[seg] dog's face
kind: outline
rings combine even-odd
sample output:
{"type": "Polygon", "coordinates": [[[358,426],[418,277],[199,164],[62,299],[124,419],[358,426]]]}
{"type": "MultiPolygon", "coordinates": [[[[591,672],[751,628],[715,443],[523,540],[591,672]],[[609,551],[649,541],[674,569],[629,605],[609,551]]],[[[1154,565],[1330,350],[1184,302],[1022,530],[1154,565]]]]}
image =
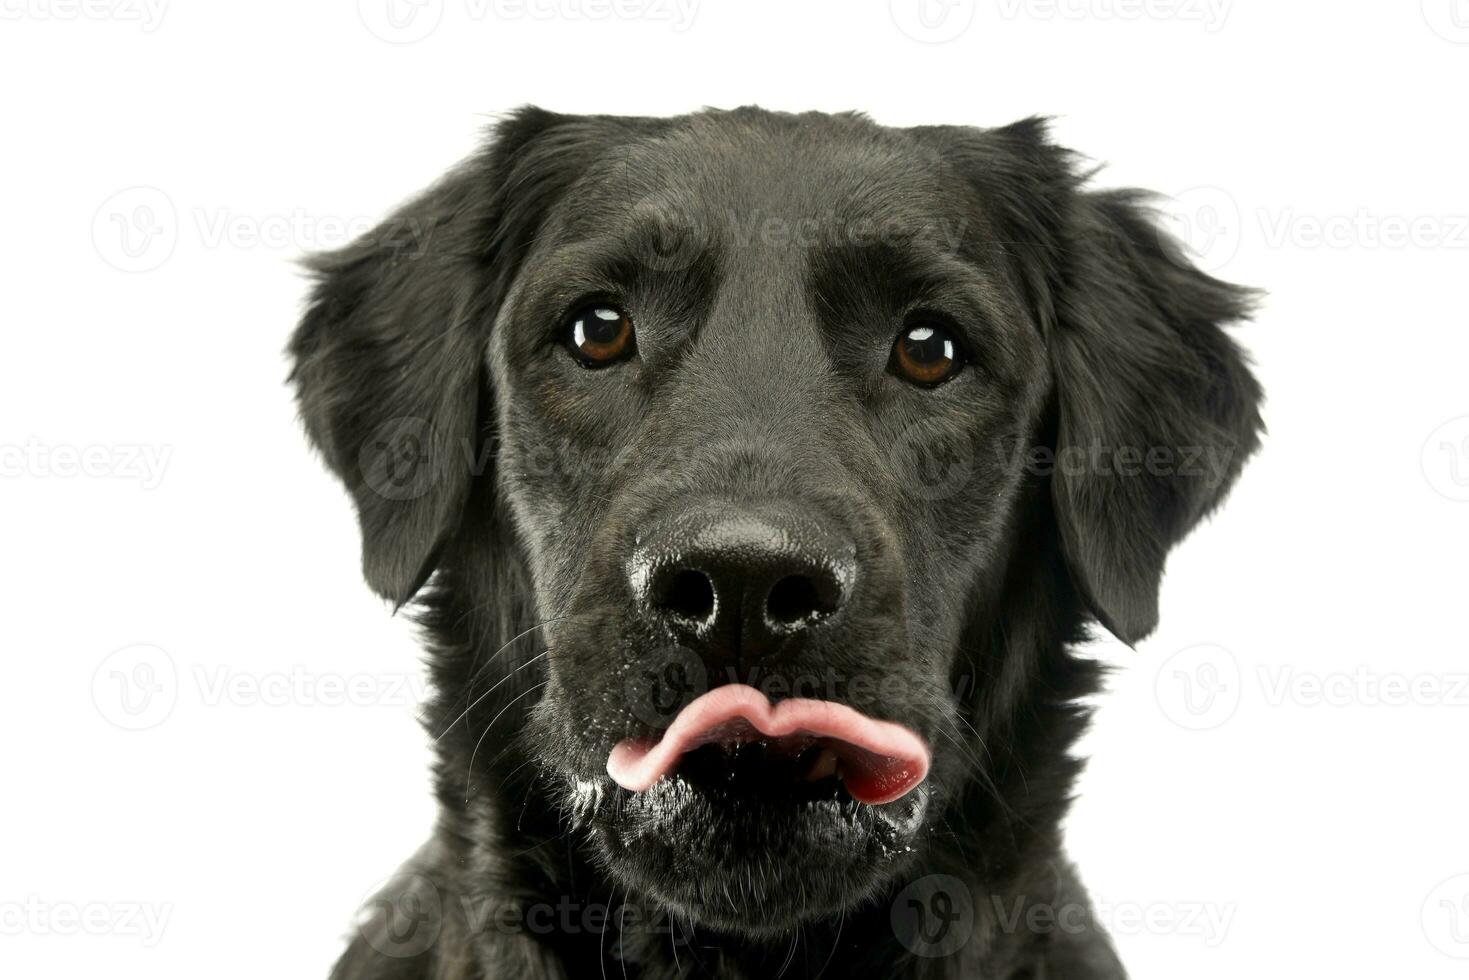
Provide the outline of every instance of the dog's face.
{"type": "Polygon", "coordinates": [[[545,647],[488,675],[476,666],[444,703],[472,709],[497,677],[496,720],[512,712],[511,753],[536,765],[613,880],[712,928],[759,935],[842,910],[875,893],[914,857],[950,802],[983,778],[977,752],[1024,691],[975,690],[1010,676],[978,638],[1027,627],[1017,601],[1083,604],[1128,641],[1151,630],[1164,552],[1214,502],[1254,444],[1254,384],[1216,324],[1239,314],[1239,296],[1177,261],[1128,200],[1082,196],[1066,155],[1047,146],[1033,123],[1002,130],[885,130],[856,118],[738,112],[662,122],[519,115],[493,148],[397,217],[430,243],[420,256],[384,245],[384,234],[324,263],[324,283],[295,343],[306,422],[358,496],[369,580],[388,597],[404,602],[435,568],[452,568],[465,609],[494,608],[507,587],[507,565],[525,579],[545,647]],[[1133,476],[1093,464],[1061,468],[1069,444],[1140,454],[1133,476]],[[1171,472],[1142,468],[1141,455],[1160,447],[1173,453],[1171,472]],[[1043,583],[1054,559],[1075,590],[1043,583]],[[1183,472],[1182,454],[1197,446],[1199,472],[1183,472]]]}
{"type": "Polygon", "coordinates": [[[951,676],[971,591],[998,559],[1020,481],[1018,469],[1001,465],[1036,425],[1048,379],[1040,333],[994,251],[960,252],[981,218],[934,154],[856,126],[832,128],[816,153],[799,125],[755,130],[733,123],[702,125],[650,145],[608,151],[551,210],[493,334],[488,359],[497,408],[502,484],[526,549],[549,644],[549,684],[536,709],[536,749],[597,811],[591,818],[608,867],[635,886],[724,926],[789,925],[799,915],[835,911],[872,887],[911,846],[935,786],[963,764],[941,737],[957,728],[951,676]],[[609,749],[632,734],[657,739],[691,695],[739,682],[770,696],[830,700],[908,727],[936,749],[935,778],[887,805],[857,806],[836,773],[821,771],[821,746],[710,748],[685,756],[673,777],[631,796],[606,787],[609,749]],[[725,905],[706,893],[710,876],[762,883],[762,893],[725,905]],[[964,492],[950,492],[943,479],[966,479],[964,492]]]}

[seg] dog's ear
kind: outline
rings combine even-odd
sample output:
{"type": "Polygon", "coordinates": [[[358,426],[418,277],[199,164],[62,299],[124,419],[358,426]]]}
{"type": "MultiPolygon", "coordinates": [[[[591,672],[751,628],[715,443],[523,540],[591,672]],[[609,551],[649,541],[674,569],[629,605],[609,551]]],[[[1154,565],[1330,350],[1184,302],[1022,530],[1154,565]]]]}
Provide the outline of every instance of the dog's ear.
{"type": "Polygon", "coordinates": [[[1168,550],[1220,502],[1259,442],[1261,392],[1243,355],[1221,327],[1248,315],[1252,293],[1199,271],[1149,213],[1146,195],[1133,191],[1085,191],[1086,173],[1076,155],[1049,142],[1044,119],[1028,119],[996,130],[929,127],[914,132],[941,152],[977,192],[983,227],[1013,260],[1016,276],[1049,346],[1055,387],[1056,427],[1051,493],[1065,557],[1073,579],[1100,623],[1131,645],[1156,628],[1159,589],[1168,550]]]}
{"type": "Polygon", "coordinates": [[[1056,259],[1055,318],[1049,337],[1057,396],[1057,457],[1051,492],[1071,573],[1100,622],[1129,645],[1153,631],[1158,620],[1158,593],[1168,551],[1220,502],[1259,443],[1261,391],[1241,351],[1221,326],[1248,316],[1251,293],[1198,271],[1147,210],[1145,196],[1135,192],[1077,193],[1056,259]]]}
{"type": "Polygon", "coordinates": [[[364,574],[371,588],[398,606],[410,599],[432,572],[439,548],[460,522],[472,479],[491,463],[485,361],[488,333],[524,252],[529,248],[546,210],[611,140],[627,137],[626,128],[605,117],[563,116],[527,107],[498,125],[484,148],[353,244],[309,261],[316,287],[287,351],[306,432],[353,496],[362,533],[364,574]]]}

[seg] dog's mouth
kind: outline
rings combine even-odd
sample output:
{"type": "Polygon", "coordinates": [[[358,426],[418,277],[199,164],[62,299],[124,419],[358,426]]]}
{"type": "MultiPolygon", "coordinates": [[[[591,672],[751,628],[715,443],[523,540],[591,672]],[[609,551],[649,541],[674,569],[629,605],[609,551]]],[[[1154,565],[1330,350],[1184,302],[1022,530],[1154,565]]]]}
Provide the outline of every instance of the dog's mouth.
{"type": "Polygon", "coordinates": [[[646,893],[692,920],[716,929],[771,936],[869,897],[914,854],[929,802],[930,752],[924,739],[912,729],[835,702],[792,698],[773,705],[757,688],[730,683],[715,688],[686,705],[659,737],[623,739],[608,754],[605,770],[619,790],[604,795],[602,782],[574,781],[572,807],[585,807],[601,861],[628,888],[646,893]]]}
{"type": "Polygon", "coordinates": [[[921,784],[929,771],[930,755],[924,740],[909,728],[893,722],[874,719],[844,704],[810,699],[788,699],[773,707],[762,693],[747,685],[721,685],[691,702],[677,716],[659,740],[625,739],[614,747],[607,760],[607,773],[621,788],[641,794],[666,777],[677,776],[709,786],[762,796],[789,795],[816,799],[842,793],[858,803],[880,805],[901,799],[921,784]]]}

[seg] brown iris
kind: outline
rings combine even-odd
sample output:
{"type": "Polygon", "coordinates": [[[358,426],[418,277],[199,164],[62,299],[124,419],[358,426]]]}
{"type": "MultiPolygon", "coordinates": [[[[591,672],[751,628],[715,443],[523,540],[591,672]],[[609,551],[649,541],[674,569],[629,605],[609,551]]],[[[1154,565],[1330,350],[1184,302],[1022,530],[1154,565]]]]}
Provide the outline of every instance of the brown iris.
{"type": "Polygon", "coordinates": [[[591,368],[609,365],[631,354],[634,348],[632,324],[628,316],[616,308],[603,304],[592,304],[582,308],[572,315],[568,330],[570,347],[583,366],[591,368]]]}
{"type": "Polygon", "coordinates": [[[962,368],[962,360],[952,332],[946,327],[937,323],[926,322],[903,327],[894,346],[891,359],[891,370],[900,377],[918,385],[935,386],[953,377],[962,368]]]}

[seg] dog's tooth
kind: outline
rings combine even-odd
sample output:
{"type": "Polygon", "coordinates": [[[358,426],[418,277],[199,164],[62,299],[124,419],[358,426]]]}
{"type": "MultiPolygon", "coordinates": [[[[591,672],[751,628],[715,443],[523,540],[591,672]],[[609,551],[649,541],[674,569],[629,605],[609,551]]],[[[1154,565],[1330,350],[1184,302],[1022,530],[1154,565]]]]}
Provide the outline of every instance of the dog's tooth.
{"type": "Polygon", "coordinates": [[[817,781],[829,778],[837,774],[838,760],[836,755],[830,748],[823,748],[818,752],[803,778],[807,781],[817,781]]]}

